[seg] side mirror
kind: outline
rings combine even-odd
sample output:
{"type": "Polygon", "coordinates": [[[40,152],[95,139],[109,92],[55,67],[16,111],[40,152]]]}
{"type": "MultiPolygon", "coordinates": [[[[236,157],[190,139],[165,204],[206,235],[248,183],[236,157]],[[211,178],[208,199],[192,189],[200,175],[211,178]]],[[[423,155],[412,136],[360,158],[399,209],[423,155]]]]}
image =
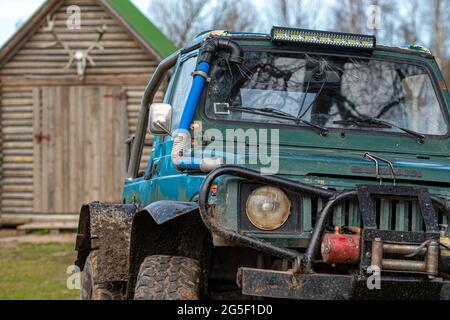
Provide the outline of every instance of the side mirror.
{"type": "Polygon", "coordinates": [[[154,135],[170,135],[170,133],[172,122],[172,107],[170,104],[158,103],[154,103],[150,106],[149,117],[149,123],[148,127],[148,131],[154,135]]]}

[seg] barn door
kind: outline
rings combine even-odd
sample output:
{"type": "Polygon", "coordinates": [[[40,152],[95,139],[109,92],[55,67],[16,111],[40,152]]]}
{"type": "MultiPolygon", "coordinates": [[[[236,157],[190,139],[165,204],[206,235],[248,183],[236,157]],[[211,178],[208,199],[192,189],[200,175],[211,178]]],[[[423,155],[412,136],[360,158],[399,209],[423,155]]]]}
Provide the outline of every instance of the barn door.
{"type": "Polygon", "coordinates": [[[115,202],[121,202],[122,185],[126,170],[125,165],[125,143],[128,133],[126,102],[121,87],[110,87],[63,86],[59,87],[45,87],[35,90],[34,157],[34,213],[44,213],[71,214],[78,213],[82,204],[92,201],[115,202]]]}

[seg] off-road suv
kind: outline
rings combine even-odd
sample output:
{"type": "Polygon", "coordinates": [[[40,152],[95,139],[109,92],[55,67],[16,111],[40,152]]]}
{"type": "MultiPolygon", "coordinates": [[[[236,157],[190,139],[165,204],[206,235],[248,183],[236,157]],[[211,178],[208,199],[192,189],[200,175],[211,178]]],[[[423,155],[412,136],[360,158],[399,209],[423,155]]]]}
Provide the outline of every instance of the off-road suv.
{"type": "Polygon", "coordinates": [[[271,34],[237,33],[218,31],[203,33],[187,46],[160,63],[144,94],[135,137],[129,140],[128,176],[124,182],[123,204],[90,203],[82,207],[77,245],[79,266],[84,269],[82,298],[117,299],[179,299],[268,297],[301,299],[420,298],[450,299],[450,240],[447,226],[450,212],[450,152],[449,125],[450,95],[436,61],[427,49],[415,46],[401,48],[381,46],[370,36],[274,27],[271,34]],[[138,172],[147,131],[156,136],[146,172],[138,172]],[[163,104],[152,104],[155,94],[168,73],[172,76],[163,104]]]}

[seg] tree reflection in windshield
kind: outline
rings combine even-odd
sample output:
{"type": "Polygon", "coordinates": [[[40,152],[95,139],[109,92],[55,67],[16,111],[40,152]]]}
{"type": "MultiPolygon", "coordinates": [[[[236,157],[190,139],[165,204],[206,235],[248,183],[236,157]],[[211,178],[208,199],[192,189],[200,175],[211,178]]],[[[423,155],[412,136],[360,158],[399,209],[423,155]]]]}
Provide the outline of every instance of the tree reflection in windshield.
{"type": "MultiPolygon", "coordinates": [[[[331,128],[353,128],[352,122],[343,120],[359,120],[369,118],[378,118],[404,128],[431,135],[445,135],[448,129],[430,78],[425,69],[415,65],[381,60],[295,53],[246,52],[244,63],[240,66],[231,65],[224,59],[220,59],[212,68],[206,103],[206,112],[209,117],[226,120],[271,123],[283,123],[293,125],[291,120],[273,119],[265,115],[256,115],[234,110],[227,112],[219,112],[214,106],[218,104],[244,108],[273,108],[303,119],[319,126],[331,128]]],[[[400,131],[395,127],[372,127],[363,130],[400,131]]]]}

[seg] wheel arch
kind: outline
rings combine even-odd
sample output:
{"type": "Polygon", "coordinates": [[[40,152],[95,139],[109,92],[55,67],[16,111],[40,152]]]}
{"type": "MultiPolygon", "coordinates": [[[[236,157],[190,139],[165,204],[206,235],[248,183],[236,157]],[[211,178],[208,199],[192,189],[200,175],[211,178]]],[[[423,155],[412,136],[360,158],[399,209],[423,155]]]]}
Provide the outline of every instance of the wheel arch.
{"type": "Polygon", "coordinates": [[[137,213],[134,217],[131,232],[129,266],[129,272],[127,298],[132,299],[134,292],[136,281],[140,266],[146,257],[154,255],[183,256],[201,261],[210,252],[205,252],[204,248],[212,246],[212,240],[211,235],[201,219],[197,203],[181,202],[176,203],[172,202],[168,202],[164,203],[160,202],[137,213]]]}
{"type": "Polygon", "coordinates": [[[196,248],[193,241],[183,241],[187,236],[190,240],[194,234],[197,240],[206,238],[198,235],[203,235],[210,238],[210,232],[204,225],[200,217],[197,203],[193,202],[163,201],[157,201],[140,210],[135,205],[123,204],[105,204],[96,202],[84,205],[81,209],[76,245],[77,255],[76,264],[82,271],[87,258],[92,250],[98,250],[98,273],[95,282],[128,281],[127,297],[132,298],[137,274],[141,263],[148,255],[183,255],[198,259],[202,252],[194,252],[196,248]]]}

